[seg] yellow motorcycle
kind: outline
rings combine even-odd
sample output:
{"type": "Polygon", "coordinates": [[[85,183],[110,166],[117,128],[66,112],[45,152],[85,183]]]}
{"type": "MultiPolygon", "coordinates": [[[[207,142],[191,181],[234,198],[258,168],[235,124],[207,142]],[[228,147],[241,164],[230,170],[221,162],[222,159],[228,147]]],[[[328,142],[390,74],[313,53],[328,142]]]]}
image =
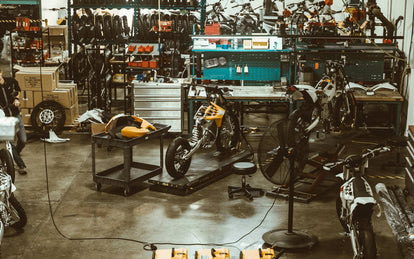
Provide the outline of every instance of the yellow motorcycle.
{"type": "Polygon", "coordinates": [[[192,157],[197,150],[201,149],[211,148],[215,144],[219,152],[225,153],[235,149],[240,141],[240,133],[239,122],[233,107],[231,103],[227,102],[225,96],[229,94],[231,90],[226,87],[222,88],[216,86],[202,85],[205,89],[207,98],[207,102],[201,105],[194,116],[194,126],[192,130],[192,136],[188,139],[181,137],[175,138],[168,147],[166,154],[165,163],[168,174],[174,178],[180,178],[184,176],[190,167],[192,157]]]}

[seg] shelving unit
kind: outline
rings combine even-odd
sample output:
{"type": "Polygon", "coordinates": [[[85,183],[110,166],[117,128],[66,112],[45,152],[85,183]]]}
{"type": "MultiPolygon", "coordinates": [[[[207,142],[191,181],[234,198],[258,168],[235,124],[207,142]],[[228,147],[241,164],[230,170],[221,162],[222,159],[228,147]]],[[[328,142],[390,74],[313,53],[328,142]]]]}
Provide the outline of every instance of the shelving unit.
{"type": "MultiPolygon", "coordinates": [[[[49,40],[49,30],[47,29],[40,31],[41,27],[35,27],[40,29],[37,31],[29,31],[15,30],[10,32],[11,54],[11,68],[15,65],[26,66],[40,66],[44,64],[45,59],[47,59],[50,54],[50,42],[46,43],[47,47],[48,48],[44,48],[44,39],[49,40]],[[18,38],[18,40],[13,40],[14,38],[18,38]],[[46,34],[46,36],[43,35],[46,34]]],[[[12,73],[14,74],[13,68],[12,73]]]]}

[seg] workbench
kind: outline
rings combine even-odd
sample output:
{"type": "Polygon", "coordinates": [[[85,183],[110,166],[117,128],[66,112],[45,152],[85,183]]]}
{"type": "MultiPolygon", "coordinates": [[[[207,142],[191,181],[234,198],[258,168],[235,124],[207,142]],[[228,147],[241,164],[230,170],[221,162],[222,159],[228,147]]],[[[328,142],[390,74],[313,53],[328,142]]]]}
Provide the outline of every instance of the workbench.
{"type": "MultiPolygon", "coordinates": [[[[289,113],[291,112],[293,107],[288,98],[285,98],[285,91],[280,90],[279,88],[275,88],[272,86],[228,86],[228,88],[233,90],[229,96],[225,96],[226,100],[233,102],[283,102],[289,104],[289,113]]],[[[204,87],[197,86],[195,89],[189,89],[188,93],[189,107],[189,115],[188,119],[189,123],[189,130],[190,134],[193,127],[194,104],[195,102],[206,101],[206,95],[204,87]]],[[[243,114],[241,114],[241,124],[243,124],[243,114]]],[[[225,86],[218,86],[221,87],[227,87],[225,86]]]]}
{"type": "MultiPolygon", "coordinates": [[[[404,99],[398,91],[394,91],[390,90],[382,89],[375,91],[374,95],[367,95],[365,91],[358,89],[352,90],[359,110],[358,113],[362,113],[361,108],[364,104],[384,104],[392,108],[388,119],[391,126],[390,129],[393,129],[396,135],[400,134],[401,113],[401,109],[402,103],[404,99]]],[[[375,126],[371,127],[367,126],[367,128],[376,128],[375,126]]]]}
{"type": "Polygon", "coordinates": [[[158,130],[152,131],[142,137],[127,139],[112,138],[110,135],[103,132],[92,136],[92,171],[93,179],[96,184],[97,190],[100,191],[102,184],[108,184],[124,188],[124,195],[128,196],[130,192],[130,185],[135,183],[142,182],[150,178],[162,173],[163,167],[163,136],[167,133],[171,126],[170,125],[156,124],[152,125],[158,130]],[[120,164],[106,170],[100,172],[96,172],[95,155],[95,147],[96,145],[119,148],[123,149],[123,163],[120,164]],[[132,150],[134,146],[155,138],[158,138],[160,142],[160,164],[156,165],[137,162],[133,162],[133,154],[132,150]]]}

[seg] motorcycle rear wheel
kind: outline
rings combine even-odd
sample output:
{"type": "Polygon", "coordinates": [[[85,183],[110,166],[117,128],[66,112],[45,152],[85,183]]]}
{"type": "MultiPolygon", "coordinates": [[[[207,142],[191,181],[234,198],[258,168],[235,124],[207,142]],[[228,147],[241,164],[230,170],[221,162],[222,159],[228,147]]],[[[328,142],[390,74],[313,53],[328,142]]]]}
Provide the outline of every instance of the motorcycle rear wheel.
{"type": "Polygon", "coordinates": [[[332,121],[332,125],[336,128],[342,126],[347,128],[352,126],[355,122],[355,120],[356,114],[354,97],[349,93],[344,93],[346,94],[341,94],[337,99],[334,106],[333,110],[332,121]]]}
{"type": "Polygon", "coordinates": [[[12,193],[9,199],[9,200],[12,207],[16,212],[19,217],[20,217],[20,221],[17,222],[11,225],[14,229],[19,230],[23,228],[27,223],[27,216],[25,211],[19,202],[12,193]]]}
{"type": "Polygon", "coordinates": [[[168,147],[166,152],[165,163],[168,174],[172,177],[177,179],[183,177],[187,172],[190,166],[191,162],[191,156],[188,160],[184,160],[183,157],[186,154],[191,151],[191,147],[187,139],[180,137],[173,140],[168,147]]]}
{"type": "Polygon", "coordinates": [[[0,152],[0,158],[2,166],[2,168],[5,168],[5,171],[10,175],[12,179],[12,183],[16,182],[15,181],[15,171],[13,159],[11,155],[7,149],[1,149],[0,152]]]}
{"type": "Polygon", "coordinates": [[[224,116],[222,121],[222,125],[219,129],[217,140],[216,142],[217,150],[223,152],[228,151],[236,147],[238,143],[240,140],[240,129],[238,120],[235,114],[229,110],[224,116]]]}

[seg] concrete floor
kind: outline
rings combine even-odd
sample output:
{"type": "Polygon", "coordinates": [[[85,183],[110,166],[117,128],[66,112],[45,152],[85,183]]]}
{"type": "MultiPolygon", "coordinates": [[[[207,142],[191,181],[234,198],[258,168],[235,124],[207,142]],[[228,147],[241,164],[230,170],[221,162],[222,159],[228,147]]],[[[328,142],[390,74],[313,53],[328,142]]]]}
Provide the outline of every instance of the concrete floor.
{"type": "MultiPolygon", "coordinates": [[[[60,136],[70,138],[69,142],[57,144],[50,144],[37,140],[30,140],[22,154],[29,170],[28,175],[16,175],[16,196],[26,211],[28,218],[28,223],[23,233],[17,233],[8,228],[1,247],[3,258],[152,258],[152,252],[144,250],[144,243],[179,243],[175,244],[156,245],[160,249],[185,247],[189,252],[189,258],[194,258],[195,250],[221,247],[224,242],[230,250],[231,259],[239,258],[240,250],[260,248],[263,244],[262,235],[270,230],[287,228],[288,202],[283,199],[265,196],[249,201],[243,198],[230,200],[227,195],[227,185],[240,185],[240,175],[230,175],[188,196],[180,196],[148,190],[146,182],[132,188],[130,197],[123,197],[123,189],[107,185],[102,185],[102,189],[99,193],[92,179],[91,158],[91,137],[86,134],[68,134],[60,136]],[[264,221],[260,223],[274,201],[276,202],[264,221]],[[50,196],[52,219],[49,208],[48,194],[50,196]]],[[[352,251],[350,241],[344,234],[336,215],[335,204],[338,189],[334,188],[316,197],[309,204],[296,202],[294,206],[294,228],[316,235],[320,242],[313,248],[300,251],[287,252],[280,258],[352,258],[352,251]]],[[[379,258],[402,258],[395,239],[383,213],[379,218],[372,216],[379,258]]],[[[151,141],[135,148],[134,160],[156,164],[159,160],[159,149],[158,142],[151,141]]],[[[97,148],[98,170],[107,169],[122,160],[121,152],[104,148],[97,148]]],[[[259,171],[247,180],[252,186],[271,191],[273,186],[259,171]]],[[[399,179],[391,180],[382,180],[388,185],[397,185],[404,186],[404,180],[399,179]]],[[[247,136],[256,150],[260,133],[247,136]]],[[[380,179],[369,178],[373,187],[380,179]]],[[[172,138],[167,138],[164,147],[165,151],[172,138]]],[[[375,166],[385,161],[375,161],[370,165],[375,166]]],[[[382,172],[378,169],[379,174],[395,174],[391,172],[382,172]]]]}

